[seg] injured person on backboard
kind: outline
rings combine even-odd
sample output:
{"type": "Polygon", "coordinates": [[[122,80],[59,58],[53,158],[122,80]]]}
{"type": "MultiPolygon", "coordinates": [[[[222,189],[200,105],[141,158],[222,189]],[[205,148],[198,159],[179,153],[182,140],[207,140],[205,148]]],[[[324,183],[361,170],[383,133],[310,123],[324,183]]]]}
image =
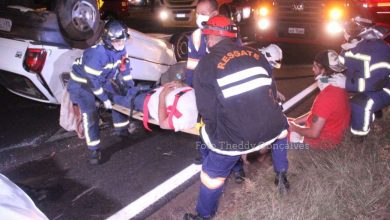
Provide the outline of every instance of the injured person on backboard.
{"type": "Polygon", "coordinates": [[[177,131],[181,131],[192,134],[197,135],[199,134],[195,127],[197,122],[198,112],[196,105],[195,94],[194,90],[190,87],[179,81],[172,81],[158,88],[148,91],[141,91],[136,94],[129,94],[125,96],[118,97],[112,101],[115,103],[113,109],[122,113],[143,121],[144,126],[147,130],[151,131],[147,123],[150,123],[158,125],[163,129],[168,129],[177,131]]]}

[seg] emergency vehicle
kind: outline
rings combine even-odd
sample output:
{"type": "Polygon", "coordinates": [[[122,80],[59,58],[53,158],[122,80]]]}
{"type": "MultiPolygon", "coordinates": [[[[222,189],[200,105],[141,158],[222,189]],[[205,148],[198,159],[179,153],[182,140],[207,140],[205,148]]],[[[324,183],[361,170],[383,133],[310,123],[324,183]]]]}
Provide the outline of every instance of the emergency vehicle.
{"type": "MultiPolygon", "coordinates": [[[[160,4],[159,17],[161,22],[164,27],[196,27],[196,7],[198,3],[198,0],[160,0],[160,4]]],[[[251,13],[251,8],[246,6],[249,4],[245,4],[246,0],[217,0],[219,7],[219,12],[224,15],[239,23],[249,18],[251,13]]]]}
{"type": "Polygon", "coordinates": [[[129,3],[131,3],[127,0],[97,0],[97,5],[98,5],[101,16],[101,18],[105,20],[110,18],[121,19],[126,18],[129,14],[129,3]]]}
{"type": "Polygon", "coordinates": [[[266,0],[258,2],[254,11],[254,18],[256,27],[256,36],[259,41],[315,44],[330,45],[339,45],[343,40],[343,23],[352,17],[359,15],[367,16],[375,22],[385,22],[389,23],[390,19],[390,1],[386,0],[306,0],[266,0]]]}

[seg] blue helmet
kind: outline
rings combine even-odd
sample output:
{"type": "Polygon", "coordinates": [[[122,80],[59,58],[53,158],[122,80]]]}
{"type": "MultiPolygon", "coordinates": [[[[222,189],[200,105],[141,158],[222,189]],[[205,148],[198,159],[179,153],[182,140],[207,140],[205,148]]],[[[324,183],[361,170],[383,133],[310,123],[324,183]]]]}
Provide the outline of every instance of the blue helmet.
{"type": "Polygon", "coordinates": [[[117,40],[125,40],[129,38],[130,37],[128,33],[127,34],[127,29],[126,25],[121,22],[117,20],[112,20],[108,22],[107,22],[105,26],[104,31],[102,35],[102,39],[105,46],[109,49],[114,50],[114,48],[112,44],[112,41],[117,40]]]}

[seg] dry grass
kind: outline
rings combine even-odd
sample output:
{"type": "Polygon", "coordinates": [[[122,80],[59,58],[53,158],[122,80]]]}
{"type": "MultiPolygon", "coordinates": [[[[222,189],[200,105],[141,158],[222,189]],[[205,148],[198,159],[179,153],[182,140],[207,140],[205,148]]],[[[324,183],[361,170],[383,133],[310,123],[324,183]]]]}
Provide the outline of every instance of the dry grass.
{"type": "Polygon", "coordinates": [[[328,219],[390,219],[390,115],[389,108],[382,119],[375,122],[370,135],[363,141],[355,139],[348,135],[342,145],[336,149],[329,152],[306,150],[289,150],[290,167],[288,175],[292,187],[288,196],[282,198],[278,194],[273,183],[274,174],[271,168],[265,171],[256,170],[254,177],[245,182],[245,187],[234,193],[234,205],[229,205],[228,209],[221,208],[215,219],[328,219]]]}

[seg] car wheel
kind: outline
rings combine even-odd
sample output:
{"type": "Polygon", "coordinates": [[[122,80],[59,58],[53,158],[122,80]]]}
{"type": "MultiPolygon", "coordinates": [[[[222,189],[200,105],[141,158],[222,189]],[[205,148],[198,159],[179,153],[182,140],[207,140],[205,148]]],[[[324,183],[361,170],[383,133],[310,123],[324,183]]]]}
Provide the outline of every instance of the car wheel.
{"type": "Polygon", "coordinates": [[[57,15],[59,22],[60,27],[64,35],[68,38],[72,40],[86,40],[90,38],[95,35],[99,28],[100,20],[100,15],[97,7],[96,0],[58,0],[57,9],[57,15]]]}
{"type": "Polygon", "coordinates": [[[174,51],[175,55],[177,61],[182,61],[187,59],[188,55],[188,34],[186,33],[177,33],[179,34],[174,34],[171,38],[170,43],[172,43],[174,47],[174,51]]]}

